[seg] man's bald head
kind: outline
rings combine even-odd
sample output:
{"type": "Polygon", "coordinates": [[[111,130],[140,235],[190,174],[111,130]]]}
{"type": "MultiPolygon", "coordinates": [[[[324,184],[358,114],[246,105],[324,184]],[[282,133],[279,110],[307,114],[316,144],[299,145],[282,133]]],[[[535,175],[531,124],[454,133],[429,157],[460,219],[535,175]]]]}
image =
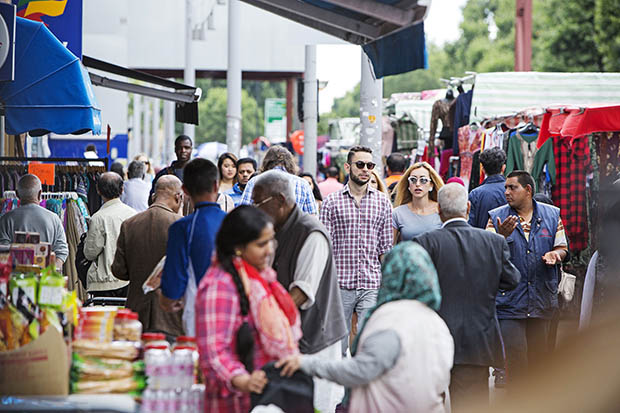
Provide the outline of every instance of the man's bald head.
{"type": "Polygon", "coordinates": [[[18,198],[20,199],[21,204],[38,202],[42,191],[42,187],[41,182],[37,176],[30,174],[26,174],[19,179],[16,190],[18,198]]]}
{"type": "Polygon", "coordinates": [[[153,201],[159,204],[164,204],[177,213],[182,204],[183,198],[182,182],[174,175],[164,175],[158,179],[155,185],[155,192],[153,201]]]}
{"type": "Polygon", "coordinates": [[[172,197],[178,193],[182,192],[182,181],[174,175],[164,175],[158,179],[155,185],[155,193],[158,198],[163,197],[172,197]]]}
{"type": "Polygon", "coordinates": [[[123,189],[123,180],[117,173],[111,172],[104,172],[99,178],[97,182],[97,189],[100,195],[106,200],[110,200],[118,198],[121,196],[123,189]]]}

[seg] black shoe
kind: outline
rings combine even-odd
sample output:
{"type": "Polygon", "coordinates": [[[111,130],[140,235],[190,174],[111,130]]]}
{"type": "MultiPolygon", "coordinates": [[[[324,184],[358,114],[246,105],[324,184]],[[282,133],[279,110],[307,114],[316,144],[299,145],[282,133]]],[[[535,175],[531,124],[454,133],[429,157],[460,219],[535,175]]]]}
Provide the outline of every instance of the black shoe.
{"type": "Polygon", "coordinates": [[[494,384],[495,388],[505,388],[506,386],[506,373],[505,369],[502,369],[494,368],[493,373],[492,373],[494,377],[494,384]]]}

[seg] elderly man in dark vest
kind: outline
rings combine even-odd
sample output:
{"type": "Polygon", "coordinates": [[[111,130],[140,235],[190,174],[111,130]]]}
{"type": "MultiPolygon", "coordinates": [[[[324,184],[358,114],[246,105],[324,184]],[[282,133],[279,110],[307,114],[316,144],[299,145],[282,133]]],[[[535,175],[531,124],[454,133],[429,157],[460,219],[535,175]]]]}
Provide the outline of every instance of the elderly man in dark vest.
{"type": "MultiPolygon", "coordinates": [[[[282,171],[272,170],[263,173],[257,177],[253,191],[253,203],[273,218],[278,245],[273,266],[277,273],[279,282],[287,289],[300,310],[303,336],[299,343],[301,353],[312,354],[322,358],[337,359],[341,357],[341,340],[348,334],[337,282],[337,275],[328,233],[325,228],[316,217],[302,212],[295,203],[294,186],[289,175],[282,171]]],[[[322,411],[334,411],[340,389],[319,379],[315,384],[315,407],[322,411]]]]}

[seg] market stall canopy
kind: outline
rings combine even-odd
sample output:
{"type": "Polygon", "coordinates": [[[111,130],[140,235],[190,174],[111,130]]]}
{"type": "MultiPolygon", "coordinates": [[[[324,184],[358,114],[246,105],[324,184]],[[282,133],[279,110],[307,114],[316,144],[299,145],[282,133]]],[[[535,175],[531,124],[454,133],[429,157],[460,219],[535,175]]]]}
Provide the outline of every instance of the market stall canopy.
{"type": "Polygon", "coordinates": [[[99,86],[175,102],[175,121],[185,123],[198,124],[198,103],[201,97],[202,91],[195,86],[187,85],[154,75],[120,66],[84,55],[82,61],[86,67],[102,72],[108,73],[148,83],[157,87],[148,86],[112,79],[90,71],[88,73],[93,84],[99,86]]]}
{"type": "Polygon", "coordinates": [[[70,52],[42,23],[16,17],[15,67],[15,81],[0,83],[0,100],[6,119],[6,133],[14,135],[28,132],[32,136],[39,136],[52,132],[60,134],[79,134],[91,131],[95,134],[101,134],[101,119],[88,74],[77,57],[70,52]]]}
{"type": "Polygon", "coordinates": [[[372,62],[376,78],[407,72],[413,70],[427,67],[427,58],[423,22],[430,6],[431,0],[242,0],[244,2],[357,45],[361,45],[372,62]]]}
{"type": "Polygon", "coordinates": [[[620,103],[620,73],[556,73],[534,72],[499,72],[495,73],[479,73],[476,77],[471,109],[471,121],[516,113],[528,108],[539,108],[541,113],[548,107],[559,105],[574,105],[580,107],[601,104],[611,105],[620,103]]]}

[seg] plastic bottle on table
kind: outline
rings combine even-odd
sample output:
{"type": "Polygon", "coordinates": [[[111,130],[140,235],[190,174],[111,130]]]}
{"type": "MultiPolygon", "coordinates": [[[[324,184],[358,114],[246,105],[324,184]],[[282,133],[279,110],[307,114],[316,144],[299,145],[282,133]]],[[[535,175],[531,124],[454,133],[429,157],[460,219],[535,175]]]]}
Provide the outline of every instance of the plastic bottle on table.
{"type": "Polygon", "coordinates": [[[166,346],[160,345],[149,345],[146,349],[144,357],[145,365],[145,371],[148,378],[148,387],[153,390],[158,390],[166,388],[169,379],[166,374],[169,374],[168,367],[170,356],[170,354],[166,346]]]}
{"type": "Polygon", "coordinates": [[[156,395],[157,397],[156,391],[149,388],[146,388],[142,394],[142,402],[140,412],[143,413],[152,413],[156,412],[156,395]]]}
{"type": "Polygon", "coordinates": [[[192,386],[191,393],[191,412],[203,412],[205,404],[205,388],[204,384],[196,384],[192,386]]]}
{"type": "Polygon", "coordinates": [[[176,347],[173,353],[174,363],[174,372],[173,374],[176,378],[176,386],[183,388],[190,388],[194,383],[194,349],[191,347],[176,347]]]}

